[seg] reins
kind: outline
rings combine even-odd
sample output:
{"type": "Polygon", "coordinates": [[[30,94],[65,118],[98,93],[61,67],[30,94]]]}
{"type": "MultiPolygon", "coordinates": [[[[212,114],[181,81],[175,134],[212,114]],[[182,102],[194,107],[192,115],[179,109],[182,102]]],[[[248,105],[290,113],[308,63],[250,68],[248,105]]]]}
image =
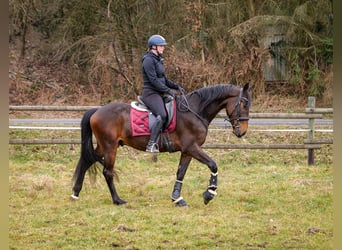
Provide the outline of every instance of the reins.
{"type": "Polygon", "coordinates": [[[184,106],[187,109],[182,111],[180,106],[179,108],[181,112],[186,112],[188,111],[192,113],[203,122],[204,125],[207,126],[209,125],[207,121],[196,112],[192,110],[189,104],[184,91],[183,89],[180,89],[181,95],[185,102],[185,105],[183,101],[180,102],[180,104],[184,106]]]}

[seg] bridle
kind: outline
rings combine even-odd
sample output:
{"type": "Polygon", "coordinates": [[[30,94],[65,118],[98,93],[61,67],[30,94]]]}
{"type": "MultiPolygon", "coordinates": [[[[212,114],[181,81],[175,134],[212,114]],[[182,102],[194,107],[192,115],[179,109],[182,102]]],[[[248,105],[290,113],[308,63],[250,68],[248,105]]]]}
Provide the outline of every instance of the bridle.
{"type": "Polygon", "coordinates": [[[249,105],[249,101],[248,98],[242,96],[243,92],[243,88],[240,88],[240,90],[237,102],[236,103],[233,110],[229,115],[228,113],[228,117],[226,120],[230,122],[233,128],[233,129],[238,128],[240,128],[240,121],[248,121],[249,119],[248,115],[247,117],[241,116],[241,101],[246,101],[247,103],[247,105],[249,105]],[[235,118],[231,118],[232,114],[236,111],[237,113],[237,117],[235,118]],[[237,121],[237,124],[234,123],[234,121],[237,121]]]}

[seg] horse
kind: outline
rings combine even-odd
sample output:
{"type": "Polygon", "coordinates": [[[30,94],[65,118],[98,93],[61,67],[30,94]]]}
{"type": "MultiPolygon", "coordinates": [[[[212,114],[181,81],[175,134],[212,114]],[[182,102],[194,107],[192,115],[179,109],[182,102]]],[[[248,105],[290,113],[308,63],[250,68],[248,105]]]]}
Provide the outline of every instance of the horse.
{"type": "MultiPolygon", "coordinates": [[[[172,202],[177,206],[187,206],[186,202],[181,195],[183,181],[190,162],[193,158],[206,165],[210,171],[209,184],[203,194],[204,204],[208,204],[217,194],[218,176],[218,167],[215,161],[202,150],[201,146],[205,141],[208,131],[209,124],[222,109],[226,110],[227,119],[231,124],[233,134],[239,137],[245,136],[248,128],[249,110],[251,104],[250,89],[250,84],[246,83],[243,87],[231,84],[219,84],[201,88],[187,94],[183,93],[174,97],[177,104],[175,130],[167,135],[172,145],[172,152],[181,152],[176,178],[171,196],[172,202]]],[[[86,111],[81,120],[81,148],[80,157],[73,175],[73,189],[72,200],[77,200],[79,196],[87,170],[97,162],[103,164],[103,174],[110,192],[113,204],[120,205],[127,203],[121,199],[117,193],[113,179],[116,175],[115,170],[115,160],[118,147],[126,145],[144,152],[150,136],[133,136],[130,124],[130,115],[131,105],[123,102],[112,102],[98,108],[93,108],[86,111]],[[96,139],[96,148],[94,149],[92,137],[94,135],[96,139]]],[[[159,153],[170,152],[170,149],[159,141],[159,153]]]]}

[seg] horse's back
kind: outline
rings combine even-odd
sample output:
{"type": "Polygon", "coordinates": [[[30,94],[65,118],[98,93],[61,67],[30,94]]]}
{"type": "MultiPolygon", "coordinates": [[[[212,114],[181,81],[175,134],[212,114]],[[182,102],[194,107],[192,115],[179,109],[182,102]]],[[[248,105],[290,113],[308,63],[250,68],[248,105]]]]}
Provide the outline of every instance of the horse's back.
{"type": "Polygon", "coordinates": [[[103,130],[113,130],[117,128],[121,128],[122,130],[122,124],[129,122],[130,105],[125,103],[119,102],[111,102],[99,108],[92,116],[90,121],[92,129],[94,130],[98,129],[103,130]]]}
{"type": "Polygon", "coordinates": [[[99,108],[94,115],[94,117],[96,117],[99,119],[103,119],[107,118],[108,119],[112,119],[115,117],[119,117],[119,116],[124,114],[127,113],[129,114],[130,109],[130,105],[126,103],[120,102],[111,102],[99,108]]]}
{"type": "Polygon", "coordinates": [[[130,104],[119,102],[113,102],[103,106],[96,111],[91,118],[91,128],[97,140],[98,152],[103,152],[119,145],[127,145],[139,150],[145,150],[147,142],[146,136],[133,137],[130,122],[130,114],[131,108],[130,104]]]}

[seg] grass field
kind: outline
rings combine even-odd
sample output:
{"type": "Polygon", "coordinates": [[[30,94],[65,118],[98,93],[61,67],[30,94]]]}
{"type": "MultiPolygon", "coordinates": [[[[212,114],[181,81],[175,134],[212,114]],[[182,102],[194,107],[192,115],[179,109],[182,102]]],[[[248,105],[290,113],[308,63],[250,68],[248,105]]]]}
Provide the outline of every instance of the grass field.
{"type": "MultiPolygon", "coordinates": [[[[183,208],[175,207],[171,202],[170,196],[175,178],[180,153],[158,155],[158,162],[153,162],[150,155],[144,152],[139,152],[127,147],[120,148],[117,159],[117,169],[120,179],[117,188],[121,198],[129,202],[123,206],[113,206],[103,175],[98,175],[94,183],[87,174],[79,200],[75,202],[68,199],[72,193],[72,175],[79,156],[79,145],[9,145],[9,191],[9,229],[10,249],[265,249],[332,249],[333,235],[333,192],[332,147],[327,145],[316,151],[316,166],[307,166],[307,150],[206,150],[219,165],[219,184],[217,197],[207,205],[203,204],[202,193],[206,188],[210,173],[207,167],[194,160],[191,163],[183,184],[182,195],[190,206],[183,208]]],[[[276,135],[280,138],[271,138],[267,135],[258,135],[252,134],[239,141],[230,135],[224,136],[227,140],[241,142],[278,141],[299,140],[288,134],[276,135]]],[[[222,136],[209,135],[211,141],[221,140],[222,136]]],[[[11,137],[24,136],[12,133],[11,137]]]]}

